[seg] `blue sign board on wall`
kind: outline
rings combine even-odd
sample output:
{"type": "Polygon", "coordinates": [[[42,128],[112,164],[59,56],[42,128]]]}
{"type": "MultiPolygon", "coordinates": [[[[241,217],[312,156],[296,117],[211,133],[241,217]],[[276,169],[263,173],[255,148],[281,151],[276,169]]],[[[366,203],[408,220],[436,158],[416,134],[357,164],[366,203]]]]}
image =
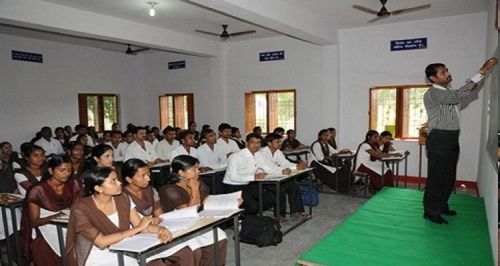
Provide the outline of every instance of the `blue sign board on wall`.
{"type": "Polygon", "coordinates": [[[390,45],[391,51],[409,50],[418,49],[426,49],[427,47],[427,38],[417,38],[413,39],[395,40],[391,40],[390,45]]]}
{"type": "Polygon", "coordinates": [[[168,69],[181,69],[186,67],[186,61],[184,60],[182,61],[168,62],[168,69]]]}
{"type": "Polygon", "coordinates": [[[12,60],[26,61],[30,62],[43,63],[43,56],[42,54],[19,51],[13,50],[12,49],[11,54],[12,60]]]}
{"type": "Polygon", "coordinates": [[[262,61],[269,61],[280,60],[284,60],[285,56],[285,54],[284,50],[280,51],[275,51],[267,52],[263,52],[259,54],[259,60],[262,61]]]}

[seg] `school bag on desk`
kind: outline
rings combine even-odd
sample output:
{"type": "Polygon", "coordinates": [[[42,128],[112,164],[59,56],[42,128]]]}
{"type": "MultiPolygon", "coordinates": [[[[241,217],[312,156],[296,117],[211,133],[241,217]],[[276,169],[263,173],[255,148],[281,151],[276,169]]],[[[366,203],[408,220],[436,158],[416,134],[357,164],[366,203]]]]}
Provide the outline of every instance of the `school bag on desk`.
{"type": "Polygon", "coordinates": [[[257,245],[259,247],[261,247],[273,245],[277,245],[282,242],[282,232],[280,231],[281,227],[277,219],[271,217],[265,216],[251,215],[247,215],[241,223],[241,229],[239,234],[240,242],[257,245]]]}

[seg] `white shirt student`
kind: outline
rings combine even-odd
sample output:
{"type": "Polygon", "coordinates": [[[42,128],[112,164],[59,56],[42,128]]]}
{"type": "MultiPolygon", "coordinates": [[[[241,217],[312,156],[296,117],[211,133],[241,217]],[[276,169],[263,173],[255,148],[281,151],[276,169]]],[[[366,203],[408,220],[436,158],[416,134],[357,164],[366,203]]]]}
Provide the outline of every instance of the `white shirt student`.
{"type": "MultiPolygon", "coordinates": [[[[178,140],[173,139],[170,141],[166,140],[168,139],[163,139],[156,145],[155,150],[159,158],[163,160],[169,160],[169,154],[176,148],[181,144],[178,140]]],[[[174,131],[174,135],[175,137],[175,133],[174,131]]]]}
{"type": "Polygon", "coordinates": [[[297,169],[297,165],[288,161],[285,157],[283,153],[278,148],[272,155],[270,148],[266,146],[266,147],[262,148],[257,152],[255,156],[256,160],[258,166],[263,169],[265,173],[276,175],[283,175],[282,171],[287,168],[293,171],[297,169]]]}
{"type": "Polygon", "coordinates": [[[179,133],[180,145],[170,152],[169,156],[169,160],[172,161],[176,156],[181,155],[189,155],[193,157],[198,158],[198,155],[197,150],[194,146],[196,142],[194,138],[194,134],[191,132],[186,130],[179,133]]]}
{"type": "Polygon", "coordinates": [[[252,154],[248,148],[244,149],[230,155],[228,159],[228,164],[225,175],[223,181],[224,184],[233,185],[246,185],[255,180],[255,175],[258,169],[254,154],[252,154]]]}
{"type": "Polygon", "coordinates": [[[144,127],[136,127],[134,131],[134,141],[128,145],[126,149],[124,161],[129,159],[134,158],[140,159],[150,164],[155,164],[161,162],[162,160],[158,158],[158,157],[151,143],[146,140],[146,131],[144,127]]]}
{"type": "Polygon", "coordinates": [[[112,147],[113,149],[113,155],[114,161],[115,161],[119,162],[124,161],[126,149],[128,145],[126,143],[120,142],[116,147],[111,143],[113,142],[108,142],[104,144],[106,144],[112,147]]]}
{"type": "MultiPolygon", "coordinates": [[[[86,134],[87,138],[87,145],[93,147],[95,146],[93,139],[89,134],[86,134]]],[[[70,139],[70,141],[76,141],[79,135],[77,134],[73,136],[70,139]]]]}
{"type": "Polygon", "coordinates": [[[50,140],[48,140],[43,137],[34,143],[34,144],[41,147],[45,150],[45,154],[47,155],[56,154],[63,154],[64,152],[61,142],[53,138],[50,138],[50,140]]]}
{"type": "Polygon", "coordinates": [[[217,139],[216,135],[214,131],[209,129],[204,132],[202,137],[207,141],[197,149],[198,154],[198,158],[201,166],[208,167],[212,169],[219,169],[227,167],[227,157],[223,149],[220,145],[216,143],[217,139]]]}

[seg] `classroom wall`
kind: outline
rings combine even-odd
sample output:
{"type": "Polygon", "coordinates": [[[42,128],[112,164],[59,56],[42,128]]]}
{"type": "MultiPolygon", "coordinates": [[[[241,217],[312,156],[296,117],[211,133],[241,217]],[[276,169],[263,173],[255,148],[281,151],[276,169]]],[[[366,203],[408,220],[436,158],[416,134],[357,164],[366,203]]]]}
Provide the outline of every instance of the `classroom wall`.
{"type": "MultiPolygon", "coordinates": [[[[479,68],[485,59],[486,34],[485,30],[486,12],[462,15],[349,29],[339,31],[340,79],[339,117],[340,139],[342,146],[354,147],[363,140],[368,127],[369,88],[376,85],[425,83],[424,69],[429,63],[442,62],[447,65],[454,78],[452,87],[457,88],[479,68]],[[417,38],[428,37],[428,49],[390,52],[390,40],[417,38]]],[[[483,90],[476,95],[469,98],[474,99],[461,113],[462,121],[462,127],[460,140],[461,146],[461,152],[457,176],[459,180],[476,181],[477,176],[481,127],[481,121],[483,102],[483,90]]],[[[399,149],[408,149],[411,153],[409,165],[409,175],[418,176],[418,161],[419,151],[417,141],[396,141],[395,146],[399,149]]],[[[422,175],[426,176],[426,159],[423,153],[422,175]]]]}
{"type": "Polygon", "coordinates": [[[35,132],[45,125],[52,127],[63,126],[68,124],[73,126],[78,123],[78,110],[77,93],[116,93],[120,95],[121,107],[121,121],[143,122],[146,115],[144,106],[146,104],[142,95],[143,87],[143,78],[141,62],[141,55],[129,56],[122,53],[107,51],[101,49],[41,40],[5,35],[0,35],[0,124],[0,141],[9,140],[16,150],[22,142],[31,140],[35,132]],[[43,54],[43,64],[11,60],[11,50],[18,50],[43,54]]]}
{"type": "Polygon", "coordinates": [[[244,129],[244,92],[278,89],[292,88],[296,89],[296,127],[298,140],[310,145],[316,138],[318,130],[326,127],[337,126],[336,103],[338,87],[337,79],[337,50],[336,45],[321,47],[283,36],[263,39],[238,42],[229,42],[224,45],[225,65],[225,90],[227,110],[224,114],[228,121],[244,129]],[[285,50],[285,60],[260,62],[258,53],[285,50]]]}

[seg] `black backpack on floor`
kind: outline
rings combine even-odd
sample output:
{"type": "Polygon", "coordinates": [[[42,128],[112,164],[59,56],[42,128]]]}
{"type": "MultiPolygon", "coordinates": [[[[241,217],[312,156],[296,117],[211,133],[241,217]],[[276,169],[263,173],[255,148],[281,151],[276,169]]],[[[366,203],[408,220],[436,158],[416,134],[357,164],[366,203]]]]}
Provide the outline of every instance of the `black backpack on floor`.
{"type": "Polygon", "coordinates": [[[241,242],[257,245],[259,247],[267,246],[272,245],[277,245],[282,242],[282,233],[280,230],[281,227],[277,219],[267,216],[247,215],[244,219],[241,224],[241,228],[239,236],[241,242]]]}

